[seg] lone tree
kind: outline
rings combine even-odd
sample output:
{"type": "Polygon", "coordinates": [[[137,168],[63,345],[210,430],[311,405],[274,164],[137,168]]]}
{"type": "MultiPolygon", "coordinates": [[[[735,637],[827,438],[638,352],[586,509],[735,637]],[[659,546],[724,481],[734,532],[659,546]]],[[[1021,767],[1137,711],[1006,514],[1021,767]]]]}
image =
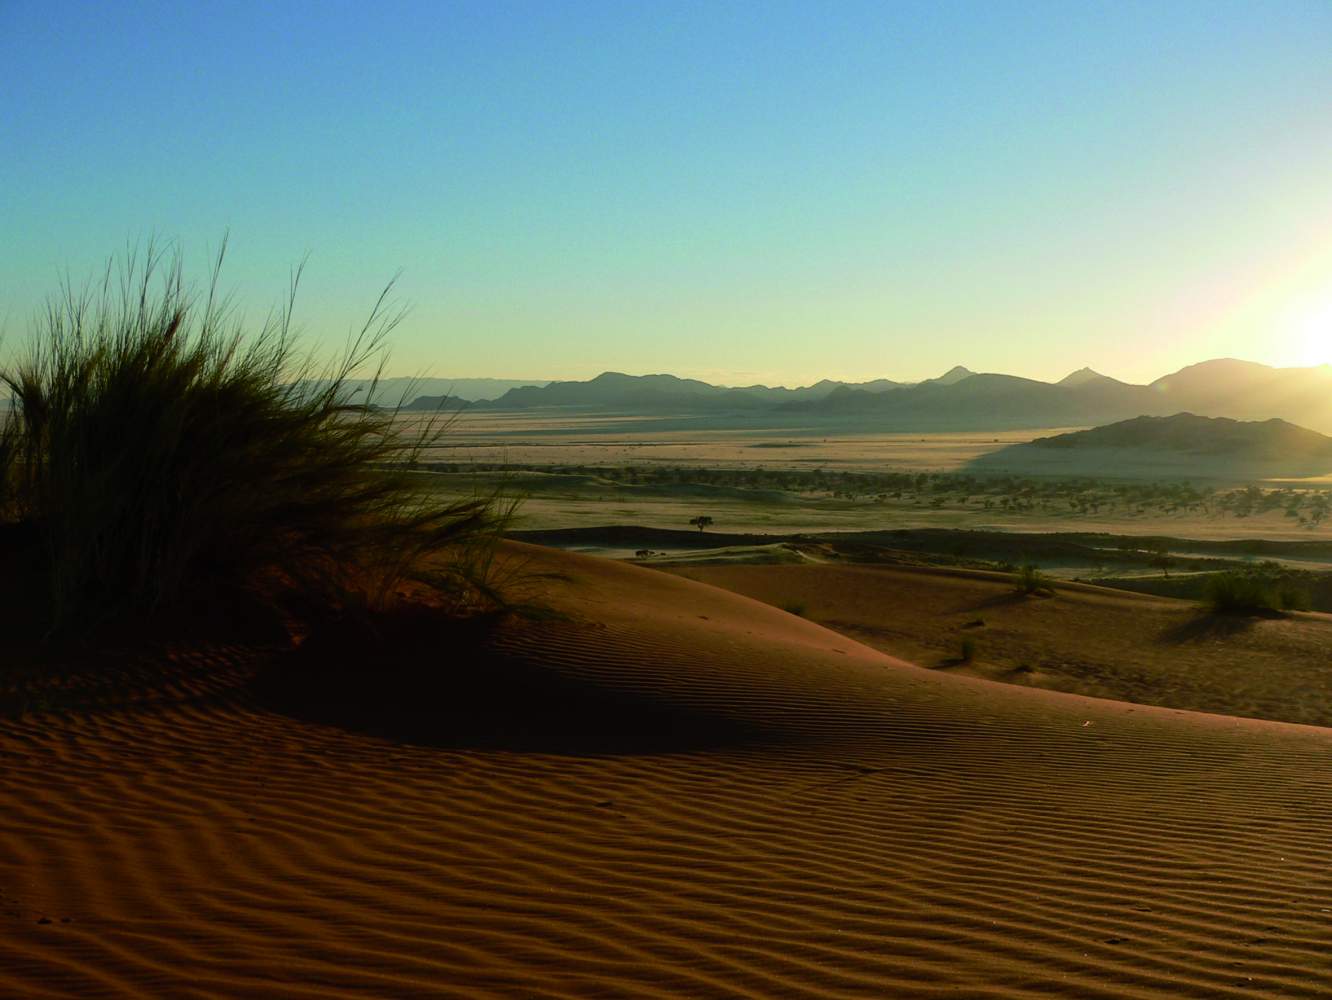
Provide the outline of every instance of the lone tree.
{"type": "Polygon", "coordinates": [[[1170,553],[1168,545],[1163,542],[1155,545],[1152,550],[1151,566],[1162,570],[1167,579],[1170,575],[1170,569],[1176,565],[1176,561],[1170,553]]]}
{"type": "Polygon", "coordinates": [[[700,532],[714,523],[711,516],[702,515],[692,519],[688,523],[692,526],[697,526],[700,532]]]}

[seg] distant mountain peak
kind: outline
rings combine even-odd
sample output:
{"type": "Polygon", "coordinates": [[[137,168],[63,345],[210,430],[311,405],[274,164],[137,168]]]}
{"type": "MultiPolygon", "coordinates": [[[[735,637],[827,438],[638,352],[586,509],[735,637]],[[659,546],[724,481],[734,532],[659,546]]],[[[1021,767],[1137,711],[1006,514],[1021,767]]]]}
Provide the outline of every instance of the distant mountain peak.
{"type": "Polygon", "coordinates": [[[976,373],[963,366],[959,365],[951,369],[943,375],[936,378],[927,380],[930,383],[938,385],[951,385],[970,377],[976,373]]]}
{"type": "Polygon", "coordinates": [[[1227,357],[1207,360],[1188,365],[1180,371],[1232,370],[1237,371],[1248,371],[1273,370],[1271,366],[1256,362],[1240,359],[1227,357]]]}
{"type": "Polygon", "coordinates": [[[1290,372],[1298,369],[1278,369],[1258,363],[1232,358],[1217,358],[1189,365],[1171,374],[1163,376],[1150,384],[1159,389],[1168,389],[1183,384],[1220,384],[1220,380],[1231,380],[1280,377],[1283,371],[1290,372]]]}
{"type": "Polygon", "coordinates": [[[1071,373],[1061,380],[1058,384],[1068,387],[1076,387],[1090,382],[1108,379],[1107,377],[1089,367],[1084,367],[1071,373]]]}

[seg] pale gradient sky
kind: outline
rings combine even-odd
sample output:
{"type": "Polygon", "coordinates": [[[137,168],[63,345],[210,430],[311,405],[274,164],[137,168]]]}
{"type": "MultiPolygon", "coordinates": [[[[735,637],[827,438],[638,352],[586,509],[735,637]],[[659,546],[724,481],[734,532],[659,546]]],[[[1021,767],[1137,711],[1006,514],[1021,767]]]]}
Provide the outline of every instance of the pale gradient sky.
{"type": "Polygon", "coordinates": [[[1332,362],[1332,3],[1325,2],[735,3],[328,3],[76,3],[0,0],[0,319],[12,344],[65,268],[82,277],[127,242],[155,234],[177,240],[198,274],[227,229],[233,254],[224,282],[255,317],[278,298],[292,263],[310,253],[300,317],[312,335],[338,344],[392,274],[411,313],[395,339],[395,373],[560,378],[667,371],[732,383],[930,377],[956,364],[1053,379],[1083,365],[1138,382],[1205,358],[1228,355],[1277,364],[1332,362]]]}

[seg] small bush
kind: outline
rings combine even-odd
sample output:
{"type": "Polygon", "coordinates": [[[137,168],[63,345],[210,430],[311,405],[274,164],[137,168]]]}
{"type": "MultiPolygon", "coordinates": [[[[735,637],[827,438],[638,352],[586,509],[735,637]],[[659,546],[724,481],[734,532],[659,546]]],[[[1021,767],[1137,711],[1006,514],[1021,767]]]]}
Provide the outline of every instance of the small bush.
{"type": "Polygon", "coordinates": [[[1039,595],[1052,593],[1051,580],[1032,563],[1021,565],[1014,577],[1015,589],[1020,593],[1028,595],[1039,595]]]}
{"type": "Polygon", "coordinates": [[[449,498],[427,492],[413,466],[423,450],[437,442],[449,422],[437,415],[404,436],[395,411],[371,405],[382,366],[384,339],[399,318],[386,312],[387,288],[337,363],[323,368],[298,350],[289,328],[300,269],[293,274],[290,299],[253,335],[246,334],[217,292],[221,253],[202,301],[184,286],[179,258],[166,263],[151,246],[141,264],[131,253],[114,279],[110,265],[98,294],[65,291],[49,304],[24,355],[0,372],[14,399],[0,438],[6,516],[34,526],[41,538],[52,626],[62,628],[124,611],[151,613],[192,591],[263,586],[296,595],[307,606],[337,610],[380,603],[410,580],[455,594],[476,585],[505,514],[493,497],[449,498]],[[355,402],[348,381],[370,367],[371,388],[355,402]]]}
{"type": "Polygon", "coordinates": [[[1254,614],[1278,610],[1281,606],[1281,597],[1269,582],[1257,576],[1233,571],[1215,575],[1208,580],[1204,589],[1204,599],[1206,606],[1215,612],[1225,614],[1254,614]]]}
{"type": "Polygon", "coordinates": [[[1283,583],[1278,588],[1277,596],[1281,607],[1286,610],[1301,611],[1309,611],[1312,606],[1312,601],[1308,592],[1290,583],[1283,583]]]}
{"type": "Polygon", "coordinates": [[[974,639],[968,637],[961,640],[959,661],[963,663],[970,663],[974,661],[977,651],[977,645],[974,639]]]}
{"type": "Polygon", "coordinates": [[[806,606],[802,603],[792,603],[784,606],[785,611],[793,615],[804,617],[806,613],[806,606]]]}

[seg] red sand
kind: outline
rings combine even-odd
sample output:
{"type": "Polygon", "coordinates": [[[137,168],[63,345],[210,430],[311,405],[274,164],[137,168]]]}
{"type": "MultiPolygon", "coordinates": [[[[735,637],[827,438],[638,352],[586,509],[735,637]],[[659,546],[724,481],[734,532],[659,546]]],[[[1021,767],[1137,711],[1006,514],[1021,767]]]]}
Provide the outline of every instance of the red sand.
{"type": "MultiPolygon", "coordinates": [[[[31,714],[0,728],[0,997],[313,997],[745,997],[1324,997],[1332,993],[1332,841],[1332,731],[1102,701],[915,668],[818,626],[737,595],[639,568],[517,546],[552,616],[507,625],[484,656],[452,657],[442,630],[438,656],[418,652],[413,671],[526,670],[558,678],[565,691],[543,722],[512,739],[459,726],[449,683],[441,684],[439,737],[418,691],[403,710],[417,720],[409,738],[382,720],[358,727],[354,703],[334,726],[317,712],[277,711],[248,684],[254,666],[239,654],[217,654],[154,701],[63,715],[31,714]],[[570,752],[602,722],[617,733],[607,752],[570,752]],[[642,715],[641,734],[597,713],[613,704],[642,715]],[[568,708],[593,690],[592,710],[568,708]]],[[[365,663],[367,698],[396,687],[365,663]]]]}

